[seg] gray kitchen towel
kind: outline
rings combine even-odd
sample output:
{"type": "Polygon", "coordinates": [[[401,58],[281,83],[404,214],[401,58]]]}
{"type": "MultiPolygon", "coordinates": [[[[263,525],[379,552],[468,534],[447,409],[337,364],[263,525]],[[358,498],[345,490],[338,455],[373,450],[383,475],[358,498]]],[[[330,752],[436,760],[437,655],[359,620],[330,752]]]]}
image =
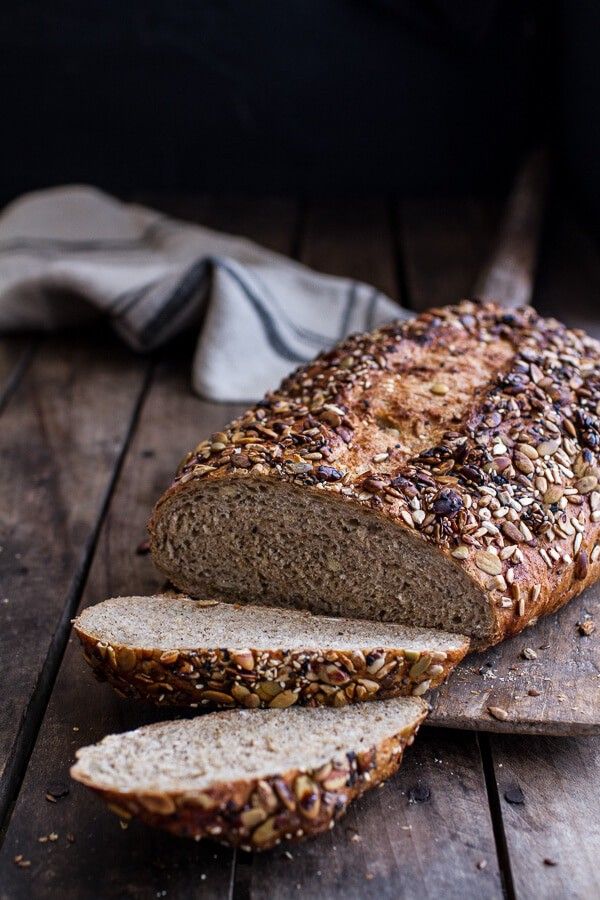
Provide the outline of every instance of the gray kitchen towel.
{"type": "Polygon", "coordinates": [[[158,347],[185,328],[202,326],[193,360],[192,385],[201,396],[217,401],[244,401],[257,399],[291,370],[350,333],[409,315],[373,287],[351,280],[321,274],[239,236],[231,236],[167,217],[142,206],[123,203],[89,186],[66,186],[29,194],[10,204],[0,216],[0,333],[34,329],[51,330],[107,318],[121,337],[137,352],[158,347]]]}

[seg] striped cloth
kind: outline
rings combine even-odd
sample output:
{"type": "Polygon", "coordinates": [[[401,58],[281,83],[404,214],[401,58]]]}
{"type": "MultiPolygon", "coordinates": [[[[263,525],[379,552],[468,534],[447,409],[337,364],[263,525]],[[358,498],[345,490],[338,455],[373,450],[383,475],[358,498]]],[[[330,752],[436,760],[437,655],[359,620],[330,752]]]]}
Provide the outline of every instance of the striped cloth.
{"type": "Polygon", "coordinates": [[[291,370],[353,331],[362,331],[407,314],[373,287],[354,281],[321,274],[243,238],[218,233],[196,225],[174,220],[142,206],[124,204],[88,186],[67,186],[26,195],[9,206],[0,217],[0,331],[4,333],[34,329],[50,330],[93,322],[106,316],[119,335],[136,351],[153,350],[188,327],[200,330],[193,362],[192,385],[201,396],[217,401],[246,401],[258,398],[291,370]]]}

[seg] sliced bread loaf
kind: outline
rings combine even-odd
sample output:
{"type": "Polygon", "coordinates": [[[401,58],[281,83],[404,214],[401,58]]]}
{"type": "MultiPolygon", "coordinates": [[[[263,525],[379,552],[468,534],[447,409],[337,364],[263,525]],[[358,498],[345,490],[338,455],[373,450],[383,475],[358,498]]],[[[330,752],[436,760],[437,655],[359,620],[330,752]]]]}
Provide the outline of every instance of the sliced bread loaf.
{"type": "Polygon", "coordinates": [[[469,639],[455,635],[374,622],[314,616],[307,612],[238,605],[162,595],[111,599],[83,611],[74,624],[88,662],[101,680],[108,680],[119,694],[166,705],[194,707],[261,707],[284,708],[297,704],[341,706],[363,700],[422,694],[441,683],[467,652],[469,639]]]}
{"type": "Polygon", "coordinates": [[[528,308],[517,310],[467,303],[428,311],[411,321],[387,325],[370,334],[356,335],[301,368],[247,412],[200,444],[184,459],[174,482],[158,503],[149,527],[155,563],[179,589],[193,596],[308,609],[315,613],[381,620],[468,634],[478,648],[496,643],[564,604],[600,577],[600,343],[528,308]]]}
{"type": "Polygon", "coordinates": [[[299,838],[327,830],[344,813],[349,802],[394,773],[400,765],[404,748],[411,743],[428,707],[419,698],[404,698],[338,709],[327,708],[250,711],[229,711],[147,726],[131,732],[106,737],[98,744],[80,749],[70,775],[101,795],[123,820],[134,816],[176,834],[197,839],[208,837],[246,849],[266,849],[285,839],[299,838]]]}

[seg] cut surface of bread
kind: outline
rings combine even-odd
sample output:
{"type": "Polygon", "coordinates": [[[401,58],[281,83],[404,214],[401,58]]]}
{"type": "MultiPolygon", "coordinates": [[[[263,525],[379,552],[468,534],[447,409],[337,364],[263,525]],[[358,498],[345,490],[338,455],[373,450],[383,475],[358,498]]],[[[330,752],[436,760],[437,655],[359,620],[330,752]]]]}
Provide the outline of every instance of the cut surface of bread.
{"type": "Polygon", "coordinates": [[[400,764],[404,748],[411,742],[428,709],[419,698],[401,698],[378,703],[335,709],[328,708],[222,712],[179,721],[164,722],[104,738],[100,743],[80,749],[71,776],[99,793],[123,819],[133,816],[181,835],[198,838],[208,836],[229,844],[264,849],[286,838],[297,838],[326,830],[342,815],[350,801],[395,772],[400,764]]]}
{"type": "Polygon", "coordinates": [[[363,700],[422,694],[441,683],[468,651],[469,639],[447,633],[358,620],[314,616],[307,612],[204,601],[168,595],[115,598],[85,609],[73,623],[88,661],[99,678],[109,681],[120,694],[164,705],[226,707],[230,706],[283,708],[297,704],[341,706],[363,700]]]}
{"type": "Polygon", "coordinates": [[[428,311],[408,322],[393,323],[366,335],[355,335],[292,374],[273,392],[221,431],[200,443],[183,461],[174,482],[159,501],[149,526],[154,561],[178,588],[192,596],[307,609],[315,613],[380,620],[467,634],[478,649],[518,632],[541,615],[551,613],[600,577],[600,343],[528,308],[507,311],[494,304],[464,303],[428,311]]]}
{"type": "Polygon", "coordinates": [[[453,562],[406,528],[402,528],[367,509],[344,502],[344,495],[329,495],[266,477],[234,477],[199,483],[194,491],[174,495],[169,502],[169,536],[164,548],[177,569],[170,566],[168,574],[174,582],[194,596],[208,596],[259,603],[289,608],[305,608],[316,614],[354,617],[480,636],[493,627],[493,615],[483,591],[453,562]]]}

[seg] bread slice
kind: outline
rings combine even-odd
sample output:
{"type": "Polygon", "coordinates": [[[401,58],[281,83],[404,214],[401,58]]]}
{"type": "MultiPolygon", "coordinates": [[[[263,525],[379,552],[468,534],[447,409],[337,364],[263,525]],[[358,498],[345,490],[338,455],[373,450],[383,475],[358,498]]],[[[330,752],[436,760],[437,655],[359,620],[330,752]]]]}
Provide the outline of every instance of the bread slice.
{"type": "Polygon", "coordinates": [[[285,710],[235,710],[146,726],[131,732],[105,737],[100,743],[80,749],[71,776],[100,794],[120,817],[127,820],[133,816],[178,835],[199,839],[207,836],[243,849],[266,849],[282,841],[324,832],[344,813],[349,802],[397,771],[405,747],[411,744],[428,708],[419,698],[398,698],[381,703],[350,706],[341,709],[296,707],[285,710]]]}
{"type": "Polygon", "coordinates": [[[394,622],[469,635],[477,649],[496,643],[560,607],[600,577],[600,344],[580,331],[570,330],[528,308],[514,310],[465,302],[455,306],[428,310],[409,322],[391,323],[369,334],[355,335],[294,372],[275,390],[233,422],[197,445],[184,459],[174,481],[158,503],[149,526],[154,561],[174,585],[191,596],[308,609],[313,613],[394,622]]]}
{"type": "Polygon", "coordinates": [[[430,687],[438,686],[467,652],[469,639],[446,633],[364,621],[313,616],[306,612],[237,605],[162,595],[111,599],[83,611],[73,624],[87,659],[100,680],[108,680],[119,694],[168,706],[259,707],[285,708],[296,704],[341,706],[362,700],[424,694],[430,687]]]}

